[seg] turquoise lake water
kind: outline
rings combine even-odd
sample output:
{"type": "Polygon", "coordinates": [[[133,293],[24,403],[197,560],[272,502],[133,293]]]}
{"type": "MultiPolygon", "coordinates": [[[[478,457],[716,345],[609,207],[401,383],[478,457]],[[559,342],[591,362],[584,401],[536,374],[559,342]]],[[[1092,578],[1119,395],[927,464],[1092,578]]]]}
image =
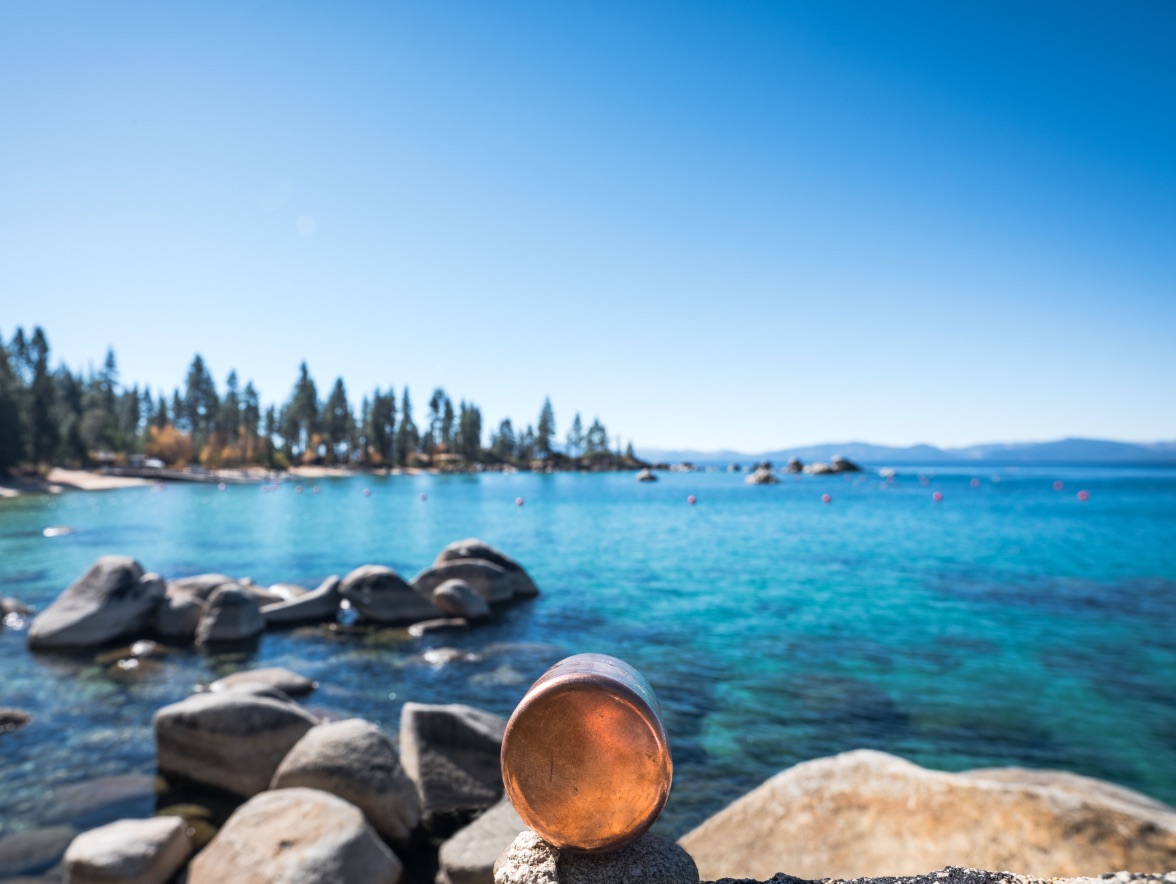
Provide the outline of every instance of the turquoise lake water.
{"type": "Polygon", "coordinates": [[[533,680],[563,655],[591,651],[618,655],[647,675],[662,705],[675,763],[674,786],[658,831],[678,836],[766,778],[796,762],[859,747],[882,749],[943,770],[1009,765],[1059,768],[1102,777],[1176,805],[1176,470],[937,468],[925,485],[913,469],[887,484],[877,476],[783,478],[778,486],[746,486],[740,473],[664,474],[657,484],[637,484],[632,474],[354,478],[305,481],[303,491],[185,485],[0,501],[0,592],[44,608],[100,554],[126,554],[170,578],[207,571],[307,585],[365,563],[383,563],[411,577],[451,540],[479,536],[519,559],[541,587],[542,597],[504,611],[485,628],[413,639],[403,630],[310,628],[264,635],[255,653],[216,656],[185,649],[127,672],[96,655],[30,654],[22,628],[0,629],[0,706],[20,706],[34,715],[32,724],[0,737],[0,835],[52,821],[51,789],[97,776],[153,772],[152,712],[221,674],[246,666],[284,665],[322,683],[306,704],[340,716],[365,716],[394,734],[403,701],[470,703],[507,716],[533,680]],[[434,667],[419,655],[441,645],[472,651],[477,659],[434,667]],[[41,532],[50,525],[72,525],[78,533],[49,539],[41,532]]]}

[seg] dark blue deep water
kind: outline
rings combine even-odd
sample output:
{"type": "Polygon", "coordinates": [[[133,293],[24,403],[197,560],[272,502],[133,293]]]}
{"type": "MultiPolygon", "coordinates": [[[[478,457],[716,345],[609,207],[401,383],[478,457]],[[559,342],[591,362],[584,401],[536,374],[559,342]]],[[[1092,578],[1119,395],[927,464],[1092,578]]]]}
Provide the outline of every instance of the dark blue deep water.
{"type": "Polygon", "coordinates": [[[414,639],[398,628],[356,632],[318,627],[265,635],[256,652],[223,657],[185,649],[129,672],[86,655],[31,654],[19,625],[0,630],[0,704],[31,711],[34,723],[0,737],[0,836],[51,821],[50,789],[97,776],[153,772],[152,712],[187,695],[194,685],[244,666],[283,665],[321,682],[308,706],[377,721],[394,735],[403,701],[471,703],[507,716],[534,678],[568,653],[595,651],[621,656],[647,675],[663,706],[675,760],[675,782],[659,831],[677,836],[774,773],[796,762],[861,746],[881,749],[942,770],[1002,765],[1061,768],[1121,783],[1176,804],[1176,470],[985,468],[983,472],[938,469],[925,485],[913,469],[888,485],[877,476],[783,479],[778,486],[747,487],[738,473],[663,474],[658,484],[637,484],[632,474],[318,479],[321,493],[263,492],[256,487],[171,486],[0,501],[0,592],[43,608],[100,554],[126,554],[170,578],[209,570],[307,585],[365,563],[384,563],[411,577],[451,540],[477,535],[519,559],[544,593],[478,630],[414,639]],[[442,645],[474,651],[478,659],[434,668],[421,660],[422,651],[442,645]],[[78,533],[49,539],[41,532],[49,525],[72,525],[78,533]]]}

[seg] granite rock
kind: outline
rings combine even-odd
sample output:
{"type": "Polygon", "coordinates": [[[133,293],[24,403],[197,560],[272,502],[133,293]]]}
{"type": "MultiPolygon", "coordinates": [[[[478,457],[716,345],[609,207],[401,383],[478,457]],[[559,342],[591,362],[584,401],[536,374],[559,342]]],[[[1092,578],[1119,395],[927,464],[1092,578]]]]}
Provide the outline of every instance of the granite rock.
{"type": "Polygon", "coordinates": [[[339,591],[341,581],[338,576],[332,575],[322,582],[315,590],[292,596],[287,600],[265,605],[260,610],[268,625],[286,625],[332,621],[336,619],[341,599],[339,591]]]}
{"type": "Polygon", "coordinates": [[[529,598],[539,595],[539,590],[525,570],[516,560],[488,544],[476,538],[468,538],[449,544],[439,553],[434,562],[435,567],[454,560],[478,560],[490,562],[510,573],[517,574],[513,588],[513,593],[516,598],[529,598]]]}
{"type": "Polygon", "coordinates": [[[258,794],[235,811],[209,845],[189,865],[187,884],[300,884],[305,881],[326,884],[397,884],[402,876],[403,864],[381,840],[356,807],[333,795],[313,789],[291,788],[258,794]]]}
{"type": "Polygon", "coordinates": [[[479,560],[451,560],[427,569],[413,578],[412,585],[418,592],[430,596],[445,583],[456,580],[466,583],[489,604],[498,604],[510,601],[515,596],[516,572],[510,572],[491,562],[479,560]]]}
{"type": "Polygon", "coordinates": [[[506,723],[501,717],[472,707],[455,704],[431,705],[410,702],[403,705],[400,723],[400,757],[405,771],[418,788],[424,825],[434,831],[452,830],[453,822],[466,822],[469,817],[494,805],[503,795],[500,759],[501,745],[506,723]]]}
{"type": "Polygon", "coordinates": [[[694,857],[704,877],[766,878],[781,871],[807,878],[850,878],[886,874],[915,874],[949,865],[1009,870],[1044,877],[1079,875],[1117,867],[1162,872],[1176,868],[1176,812],[1131,791],[1079,776],[1010,771],[950,773],[929,770],[882,752],[859,750],[800,764],[780,773],[683,836],[679,843],[694,857]]]}
{"type": "Polygon", "coordinates": [[[266,621],[255,598],[243,587],[237,584],[225,584],[214,590],[207,602],[207,608],[196,631],[196,644],[201,645],[220,642],[233,642],[251,638],[264,631],[266,621]]]}
{"type": "Polygon", "coordinates": [[[441,612],[424,596],[418,593],[392,569],[377,565],[366,565],[355,569],[343,579],[339,592],[363,618],[379,623],[392,624],[403,624],[442,617],[441,612]]]}
{"type": "Polygon", "coordinates": [[[145,574],[141,565],[132,558],[120,556],[104,556],[97,560],[43,612],[34,619],[28,630],[28,643],[31,648],[87,647],[102,644],[124,636],[132,636],[146,630],[153,623],[155,610],[164,595],[165,585],[157,575],[145,574]]]}
{"type": "Polygon", "coordinates": [[[490,616],[489,603],[464,580],[451,579],[443,582],[433,590],[431,598],[434,605],[450,618],[463,618],[469,621],[483,620],[490,616]]]}
{"type": "Polygon", "coordinates": [[[305,787],[328,792],[353,804],[363,812],[368,821],[387,842],[399,845],[407,844],[420,819],[420,804],[415,785],[404,772],[395,745],[374,725],[359,718],[317,725],[306,733],[285,757],[275,773],[271,783],[271,789],[305,787]]]}
{"type": "Polygon", "coordinates": [[[233,690],[244,684],[259,684],[275,688],[290,697],[305,695],[313,691],[318,684],[314,681],[282,667],[267,667],[236,672],[212,682],[207,689],[212,692],[233,690]]]}
{"type": "Polygon", "coordinates": [[[443,843],[439,852],[439,870],[435,884],[493,884],[495,861],[527,827],[508,799],[505,798],[443,843]]]}
{"type": "Polygon", "coordinates": [[[184,820],[177,816],[162,816],[145,819],[120,820],[83,833],[73,840],[65,854],[65,884],[166,884],[187,861],[193,849],[184,820]]]}
{"type": "Polygon", "coordinates": [[[284,756],[317,722],[315,718],[295,704],[230,690],[214,693],[197,694],[157,711],[153,719],[158,770],[164,774],[173,774],[246,797],[265,791],[284,756]]]}
{"type": "Polygon", "coordinates": [[[496,862],[494,868],[494,884],[698,884],[699,874],[692,859],[680,846],[651,832],[616,851],[592,854],[560,850],[545,842],[529,829],[518,836],[496,862]]]}

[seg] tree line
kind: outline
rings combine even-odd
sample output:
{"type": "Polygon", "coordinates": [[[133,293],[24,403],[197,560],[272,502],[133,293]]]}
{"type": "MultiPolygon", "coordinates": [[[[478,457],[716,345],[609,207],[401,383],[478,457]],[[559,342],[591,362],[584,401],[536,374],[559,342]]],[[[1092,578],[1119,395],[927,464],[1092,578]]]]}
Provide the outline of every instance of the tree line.
{"type": "Polygon", "coordinates": [[[0,335],[0,469],[135,463],[149,457],[180,469],[197,463],[209,469],[249,466],[283,469],[300,463],[366,467],[439,466],[457,469],[476,464],[510,465],[523,468],[617,468],[635,464],[631,442],[624,454],[610,446],[610,436],[598,417],[586,428],[578,412],[560,445],[550,399],[544,401],[536,423],[518,429],[508,417],[486,435],[478,405],[462,400],[456,406],[441,387],[432,391],[420,426],[414,418],[410,390],[376,389],[353,407],[342,378],[337,378],[324,399],[303,361],[286,403],[264,405],[251,380],[242,385],[236,371],[230,371],[221,389],[200,354],[193,358],[182,386],[167,391],[120,385],[116,354],[109,348],[100,370],[74,373],[64,364],[51,367],[49,340],[39,326],[28,337],[20,327],[6,344],[0,335]]]}

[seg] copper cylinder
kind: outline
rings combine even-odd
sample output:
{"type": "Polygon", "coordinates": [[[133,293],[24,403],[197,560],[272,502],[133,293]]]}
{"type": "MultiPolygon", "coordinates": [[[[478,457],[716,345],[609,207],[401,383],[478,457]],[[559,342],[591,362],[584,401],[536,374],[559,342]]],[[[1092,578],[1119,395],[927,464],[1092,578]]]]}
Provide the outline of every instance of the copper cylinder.
{"type": "Polygon", "coordinates": [[[616,658],[599,654],[581,654],[565,659],[548,670],[529,689],[507,723],[500,755],[506,792],[522,820],[547,842],[561,849],[597,853],[616,849],[643,835],[657,819],[668,797],[672,778],[672,760],[657,701],[647,681],[633,668],[616,658]]]}

